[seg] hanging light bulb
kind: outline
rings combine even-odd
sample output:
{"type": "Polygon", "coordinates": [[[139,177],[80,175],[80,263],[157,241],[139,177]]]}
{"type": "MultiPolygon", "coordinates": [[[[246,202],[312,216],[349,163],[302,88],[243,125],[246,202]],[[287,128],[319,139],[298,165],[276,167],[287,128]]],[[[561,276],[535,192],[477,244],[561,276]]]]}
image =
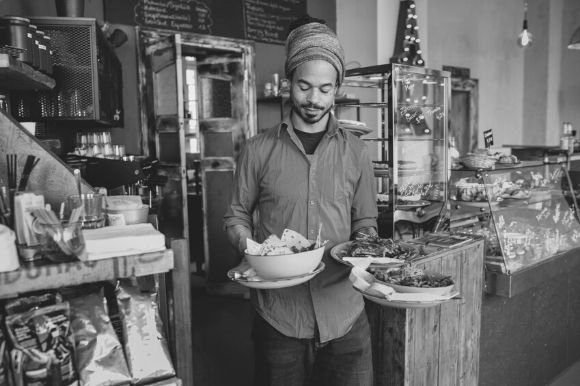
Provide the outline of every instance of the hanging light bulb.
{"type": "Polygon", "coordinates": [[[520,47],[524,48],[530,46],[533,42],[533,37],[532,33],[528,31],[527,13],[528,5],[526,1],[524,4],[524,14],[523,27],[522,31],[518,36],[517,42],[520,47]]]}

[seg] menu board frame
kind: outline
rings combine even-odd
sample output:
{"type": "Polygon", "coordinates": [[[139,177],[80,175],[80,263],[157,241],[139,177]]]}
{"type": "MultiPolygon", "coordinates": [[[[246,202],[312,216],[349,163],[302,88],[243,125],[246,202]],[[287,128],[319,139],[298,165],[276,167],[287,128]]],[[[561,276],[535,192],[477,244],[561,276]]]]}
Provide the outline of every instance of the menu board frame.
{"type": "Polygon", "coordinates": [[[104,0],[104,8],[105,18],[111,23],[133,25],[148,28],[179,32],[204,34],[250,40],[257,42],[284,45],[289,25],[295,19],[307,14],[307,0],[174,0],[170,1],[158,0],[104,0]]]}

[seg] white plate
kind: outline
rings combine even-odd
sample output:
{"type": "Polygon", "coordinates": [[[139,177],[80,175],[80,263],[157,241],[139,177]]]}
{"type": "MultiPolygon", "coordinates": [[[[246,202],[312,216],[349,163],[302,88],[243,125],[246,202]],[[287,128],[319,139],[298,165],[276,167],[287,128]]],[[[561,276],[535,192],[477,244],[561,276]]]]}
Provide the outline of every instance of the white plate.
{"type": "Polygon", "coordinates": [[[240,277],[236,278],[234,273],[237,272],[235,268],[228,271],[227,275],[230,280],[246,287],[258,289],[276,289],[289,287],[298,285],[310,280],[325,269],[325,265],[322,261],[313,272],[307,274],[281,279],[269,279],[271,280],[262,279],[256,276],[251,280],[246,279],[248,278],[240,277]]]}
{"type": "MultiPolygon", "coordinates": [[[[454,298],[437,300],[433,301],[413,301],[391,300],[368,294],[353,286],[353,288],[359,292],[367,299],[371,301],[380,305],[387,306],[395,308],[412,309],[417,308],[427,308],[436,306],[451,300],[454,298]]],[[[459,295],[458,291],[454,296],[459,295]]]]}

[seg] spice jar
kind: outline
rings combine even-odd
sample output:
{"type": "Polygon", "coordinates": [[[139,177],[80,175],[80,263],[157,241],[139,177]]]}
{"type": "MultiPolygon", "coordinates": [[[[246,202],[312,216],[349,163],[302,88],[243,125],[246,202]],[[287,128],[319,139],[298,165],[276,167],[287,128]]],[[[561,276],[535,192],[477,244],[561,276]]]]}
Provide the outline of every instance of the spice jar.
{"type": "Polygon", "coordinates": [[[38,30],[37,29],[36,34],[37,39],[36,40],[38,44],[40,62],[39,60],[39,71],[45,73],[47,69],[48,61],[48,53],[46,47],[44,43],[44,37],[45,35],[43,31],[38,30]]]}
{"type": "Polygon", "coordinates": [[[13,16],[6,16],[1,18],[0,19],[0,45],[4,45],[13,47],[23,50],[17,56],[19,60],[27,63],[31,63],[29,56],[29,44],[27,38],[28,29],[30,20],[26,18],[13,16]]]}
{"type": "Polygon", "coordinates": [[[46,72],[48,75],[52,75],[53,71],[53,54],[51,41],[51,37],[45,34],[44,37],[44,44],[46,48],[47,57],[46,72]]]}
{"type": "Polygon", "coordinates": [[[36,31],[37,33],[37,26],[30,23],[28,31],[30,32],[31,44],[31,62],[32,66],[36,69],[40,68],[40,54],[38,46],[37,36],[36,31]]]}

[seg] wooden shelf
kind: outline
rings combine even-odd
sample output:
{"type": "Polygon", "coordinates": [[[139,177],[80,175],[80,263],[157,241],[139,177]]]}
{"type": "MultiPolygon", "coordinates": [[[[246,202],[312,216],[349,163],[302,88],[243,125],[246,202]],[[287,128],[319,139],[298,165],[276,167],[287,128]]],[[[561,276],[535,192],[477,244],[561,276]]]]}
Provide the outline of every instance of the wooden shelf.
{"type": "Polygon", "coordinates": [[[34,69],[28,65],[17,60],[7,54],[0,54],[0,89],[5,90],[49,90],[55,87],[55,80],[52,78],[34,69]]]}
{"type": "Polygon", "coordinates": [[[71,286],[120,278],[136,277],[167,272],[173,269],[174,265],[173,252],[170,248],[164,251],[118,257],[94,261],[76,261],[67,263],[21,266],[19,270],[8,272],[0,273],[0,298],[14,297],[26,292],[59,288],[67,286],[71,286]]]}

